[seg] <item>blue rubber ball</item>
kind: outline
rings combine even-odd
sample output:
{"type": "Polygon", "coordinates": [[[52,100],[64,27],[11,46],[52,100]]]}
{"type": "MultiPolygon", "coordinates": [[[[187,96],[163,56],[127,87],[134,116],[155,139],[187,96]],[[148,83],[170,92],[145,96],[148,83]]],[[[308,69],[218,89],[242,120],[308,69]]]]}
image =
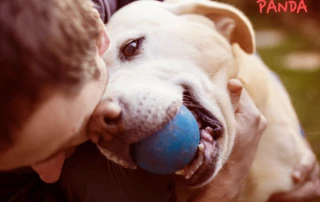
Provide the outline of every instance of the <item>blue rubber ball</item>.
{"type": "Polygon", "coordinates": [[[171,174],[185,167],[195,156],[200,139],[200,135],[197,122],[191,112],[186,107],[182,105],[179,111],[175,117],[159,131],[152,135],[133,145],[133,157],[138,166],[147,171],[156,174],[171,174]]]}

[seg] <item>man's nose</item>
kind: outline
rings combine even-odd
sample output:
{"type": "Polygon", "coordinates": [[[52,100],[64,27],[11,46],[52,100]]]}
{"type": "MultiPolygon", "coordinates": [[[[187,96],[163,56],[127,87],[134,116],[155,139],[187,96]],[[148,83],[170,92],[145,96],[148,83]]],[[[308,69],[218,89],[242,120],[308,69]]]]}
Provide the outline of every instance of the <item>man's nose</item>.
{"type": "Polygon", "coordinates": [[[101,101],[100,102],[92,115],[88,128],[89,136],[92,141],[97,144],[102,141],[108,141],[112,139],[114,134],[116,134],[120,132],[121,124],[121,110],[122,112],[120,105],[116,102],[109,98],[101,101]]]}

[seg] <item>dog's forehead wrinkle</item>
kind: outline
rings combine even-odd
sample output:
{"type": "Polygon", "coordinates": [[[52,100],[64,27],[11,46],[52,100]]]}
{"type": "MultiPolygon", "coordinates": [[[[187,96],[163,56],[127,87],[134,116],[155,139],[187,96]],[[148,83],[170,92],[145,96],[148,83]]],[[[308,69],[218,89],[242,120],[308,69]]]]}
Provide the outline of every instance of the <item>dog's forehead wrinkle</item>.
{"type": "Polygon", "coordinates": [[[215,24],[212,20],[211,21],[208,17],[196,14],[185,14],[180,17],[186,21],[188,22],[186,23],[193,23],[195,27],[203,26],[204,25],[210,27],[212,29],[217,29],[215,28],[215,24]]]}
{"type": "Polygon", "coordinates": [[[193,91],[206,92],[210,92],[208,91],[212,90],[212,84],[209,78],[205,73],[204,71],[199,68],[198,68],[195,66],[194,68],[190,68],[190,70],[188,71],[182,72],[178,74],[177,75],[174,79],[173,82],[179,85],[189,86],[188,87],[193,91]]]}
{"type": "Polygon", "coordinates": [[[154,3],[161,3],[155,1],[151,3],[151,2],[146,3],[146,2],[137,1],[132,3],[116,12],[113,16],[111,21],[108,26],[118,26],[112,22],[117,21],[117,23],[121,23],[125,22],[127,25],[131,26],[135,26],[141,23],[147,22],[152,24],[163,23],[170,23],[170,18],[175,17],[176,17],[174,14],[167,10],[162,8],[161,4],[157,4],[161,6],[155,6],[154,3]]]}

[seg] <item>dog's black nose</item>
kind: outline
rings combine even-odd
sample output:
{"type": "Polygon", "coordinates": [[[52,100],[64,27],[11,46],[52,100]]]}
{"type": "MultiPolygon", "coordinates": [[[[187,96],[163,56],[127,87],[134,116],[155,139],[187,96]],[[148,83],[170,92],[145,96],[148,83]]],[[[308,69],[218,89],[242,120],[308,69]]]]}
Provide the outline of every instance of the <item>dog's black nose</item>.
{"type": "Polygon", "coordinates": [[[95,143],[99,143],[101,141],[107,141],[112,139],[112,135],[119,133],[121,125],[121,112],[122,110],[119,104],[111,99],[107,99],[100,101],[100,102],[92,115],[88,128],[89,132],[89,136],[91,140],[95,143]]]}

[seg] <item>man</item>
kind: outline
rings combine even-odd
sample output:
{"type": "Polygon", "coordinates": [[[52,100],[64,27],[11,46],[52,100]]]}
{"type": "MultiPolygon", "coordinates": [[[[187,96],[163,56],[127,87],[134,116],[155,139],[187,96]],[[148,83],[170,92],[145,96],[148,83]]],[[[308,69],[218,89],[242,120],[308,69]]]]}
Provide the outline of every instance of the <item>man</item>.
{"type": "MultiPolygon", "coordinates": [[[[171,196],[171,176],[158,177],[140,170],[131,172],[131,180],[134,184],[125,184],[122,178],[120,181],[110,179],[120,174],[108,167],[110,162],[103,158],[96,164],[86,164],[92,160],[101,156],[90,142],[80,146],[77,150],[64,165],[65,159],[72,154],[75,147],[87,141],[86,126],[91,114],[98,103],[107,83],[107,74],[105,65],[100,56],[108,49],[109,40],[98,14],[86,0],[49,0],[45,1],[33,0],[5,0],[0,2],[0,92],[2,96],[0,106],[1,133],[0,138],[0,191],[0,201],[109,201],[151,201],[143,198],[145,193],[137,195],[132,189],[141,186],[141,188],[154,187],[159,196],[163,196],[162,187],[169,193],[167,198],[159,198],[159,201],[167,201],[171,196]],[[158,187],[149,181],[152,178],[156,180],[163,178],[163,186],[158,187]],[[41,180],[47,183],[54,183],[59,179],[63,164],[65,170],[59,183],[51,184],[45,184],[41,180]],[[114,193],[106,192],[107,188],[113,188],[114,193]],[[73,172],[79,173],[74,179],[73,172]],[[79,192],[85,195],[79,197],[79,192]]],[[[242,85],[234,81],[230,85],[231,94],[235,104],[239,102],[238,116],[239,120],[239,139],[239,145],[249,145],[247,152],[243,152],[241,170],[230,177],[231,170],[240,168],[235,165],[216,181],[224,182],[227,178],[231,181],[238,179],[237,183],[243,183],[246,170],[251,165],[254,152],[261,134],[265,126],[263,119],[248,97],[239,100],[242,85]],[[253,123],[250,125],[242,125],[243,122],[253,123]]],[[[230,182],[228,189],[216,190],[217,193],[227,193],[225,199],[233,201],[240,190],[230,182]]],[[[104,8],[109,17],[106,1],[100,1],[99,9],[104,8]]],[[[147,189],[139,189],[136,191],[144,191],[147,189]]],[[[308,171],[314,168],[310,165],[308,171]]]]}

